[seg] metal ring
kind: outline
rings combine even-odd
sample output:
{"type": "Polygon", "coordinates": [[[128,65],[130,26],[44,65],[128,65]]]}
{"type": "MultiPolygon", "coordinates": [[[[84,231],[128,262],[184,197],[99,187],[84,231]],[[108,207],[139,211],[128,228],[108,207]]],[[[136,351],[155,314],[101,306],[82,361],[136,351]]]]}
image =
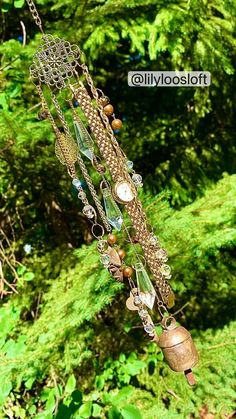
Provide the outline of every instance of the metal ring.
{"type": "MultiPolygon", "coordinates": [[[[157,304],[158,306],[158,310],[160,315],[163,319],[166,318],[168,317],[165,317],[164,317],[166,313],[169,314],[169,313],[166,307],[165,306],[162,302],[158,302],[157,304]]],[[[169,317],[171,316],[167,316],[169,317]]]]}
{"type": "Polygon", "coordinates": [[[111,193],[111,189],[110,184],[108,181],[104,180],[102,180],[100,184],[100,189],[102,193],[103,189],[109,189],[111,193]],[[105,186],[102,185],[105,184],[105,186]]]}
{"type": "Polygon", "coordinates": [[[99,240],[100,239],[104,236],[105,232],[103,226],[97,223],[94,223],[91,228],[91,231],[94,237],[99,240]],[[101,233],[100,235],[99,235],[95,233],[94,229],[98,227],[99,229],[100,227],[101,233]]]}
{"type": "Polygon", "coordinates": [[[168,316],[163,318],[161,323],[164,328],[168,330],[174,329],[176,326],[176,321],[174,317],[172,316],[168,316]],[[167,323],[170,322],[170,324],[167,323]]]}

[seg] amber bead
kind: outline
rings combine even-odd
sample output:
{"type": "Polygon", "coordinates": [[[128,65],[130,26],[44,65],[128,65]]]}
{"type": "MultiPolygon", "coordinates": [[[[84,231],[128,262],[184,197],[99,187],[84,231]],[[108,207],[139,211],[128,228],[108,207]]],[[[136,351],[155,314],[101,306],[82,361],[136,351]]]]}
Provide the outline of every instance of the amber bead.
{"type": "Polygon", "coordinates": [[[107,240],[110,245],[111,245],[115,244],[117,240],[117,236],[116,236],[113,234],[109,234],[107,240]]]}
{"type": "Polygon", "coordinates": [[[109,102],[110,101],[108,97],[104,96],[100,98],[99,101],[102,106],[105,107],[109,102]]]}
{"type": "Polygon", "coordinates": [[[110,104],[109,104],[105,106],[104,109],[104,113],[108,116],[112,115],[114,111],[114,109],[112,105],[110,104]]]}
{"type": "Polygon", "coordinates": [[[133,272],[133,271],[132,267],[127,266],[123,269],[123,273],[124,277],[128,278],[132,276],[133,272]]]}
{"type": "Polygon", "coordinates": [[[122,121],[119,119],[114,119],[111,124],[113,129],[116,130],[121,129],[122,125],[122,121]]]}
{"type": "Polygon", "coordinates": [[[125,251],[123,249],[119,249],[118,252],[117,252],[120,258],[120,259],[124,259],[126,255],[125,251]]]}

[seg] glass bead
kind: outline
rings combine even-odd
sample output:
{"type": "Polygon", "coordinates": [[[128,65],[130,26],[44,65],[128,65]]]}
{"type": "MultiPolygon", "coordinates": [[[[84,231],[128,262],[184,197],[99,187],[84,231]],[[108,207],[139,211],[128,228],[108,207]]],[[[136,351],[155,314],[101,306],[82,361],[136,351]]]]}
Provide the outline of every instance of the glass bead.
{"type": "Polygon", "coordinates": [[[142,187],[143,185],[142,180],[142,176],[139,174],[134,173],[132,176],[132,180],[135,186],[138,187],[142,187]]]}
{"type": "Polygon", "coordinates": [[[123,219],[121,212],[117,204],[114,200],[110,191],[109,188],[105,188],[102,190],[104,205],[106,214],[108,221],[112,227],[117,229],[119,231],[121,230],[123,219]]]}
{"type": "Polygon", "coordinates": [[[77,140],[78,145],[81,152],[82,153],[88,158],[92,161],[93,161],[94,155],[93,151],[94,145],[93,141],[90,135],[87,130],[84,126],[81,121],[79,122],[75,120],[73,121],[77,140]]]}
{"type": "Polygon", "coordinates": [[[31,252],[32,248],[31,244],[25,244],[23,248],[26,254],[29,254],[31,252]]]}
{"type": "Polygon", "coordinates": [[[140,305],[142,302],[141,298],[137,295],[134,297],[134,304],[136,305],[140,305]]]}
{"type": "Polygon", "coordinates": [[[170,266],[168,265],[162,265],[160,269],[160,270],[163,275],[163,276],[168,277],[169,277],[171,270],[170,266]]]}
{"type": "Polygon", "coordinates": [[[135,265],[137,284],[138,292],[141,299],[144,304],[151,309],[152,309],[155,301],[156,295],[156,293],[153,285],[142,263],[138,261],[135,265]]]}
{"type": "Polygon", "coordinates": [[[144,330],[149,334],[153,332],[154,328],[154,325],[150,323],[144,326],[144,330]]]}
{"type": "Polygon", "coordinates": [[[81,182],[78,178],[74,178],[72,181],[73,186],[74,186],[78,189],[82,186],[81,182]]]}
{"type": "Polygon", "coordinates": [[[140,309],[138,313],[141,319],[145,319],[148,315],[148,314],[147,310],[143,309],[140,309]]]}
{"type": "Polygon", "coordinates": [[[159,241],[157,236],[152,233],[151,234],[149,240],[150,244],[154,246],[158,244],[158,240],[159,241]]]}
{"type": "Polygon", "coordinates": [[[85,216],[90,219],[94,217],[94,208],[90,205],[85,205],[82,211],[85,216]]]}
{"type": "Polygon", "coordinates": [[[110,258],[108,254],[103,254],[100,259],[102,263],[104,266],[104,267],[108,267],[110,263],[110,258]]]}
{"type": "Polygon", "coordinates": [[[165,262],[168,260],[167,253],[165,250],[166,249],[160,249],[162,248],[158,249],[156,253],[156,257],[162,261],[165,262]]]}
{"type": "Polygon", "coordinates": [[[105,252],[108,248],[108,242],[105,240],[99,240],[97,244],[97,248],[99,252],[105,252]]]}
{"type": "Polygon", "coordinates": [[[84,191],[80,190],[78,194],[78,198],[83,201],[86,197],[86,193],[84,191]]]}
{"type": "Polygon", "coordinates": [[[133,161],[127,160],[125,163],[126,167],[129,171],[133,169],[134,164],[133,161]]]}

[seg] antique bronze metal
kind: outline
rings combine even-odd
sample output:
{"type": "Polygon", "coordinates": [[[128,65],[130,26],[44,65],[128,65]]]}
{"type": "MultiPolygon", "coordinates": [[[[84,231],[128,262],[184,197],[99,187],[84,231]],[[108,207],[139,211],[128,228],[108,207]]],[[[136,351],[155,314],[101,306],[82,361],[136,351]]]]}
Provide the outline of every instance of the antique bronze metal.
{"type": "Polygon", "coordinates": [[[158,343],[162,351],[167,362],[171,369],[177,372],[185,372],[186,377],[190,385],[195,384],[195,380],[191,369],[198,361],[199,357],[195,346],[191,336],[189,332],[185,328],[181,326],[177,326],[176,321],[173,317],[169,317],[163,318],[162,325],[164,329],[161,335],[160,335],[158,343]]]}

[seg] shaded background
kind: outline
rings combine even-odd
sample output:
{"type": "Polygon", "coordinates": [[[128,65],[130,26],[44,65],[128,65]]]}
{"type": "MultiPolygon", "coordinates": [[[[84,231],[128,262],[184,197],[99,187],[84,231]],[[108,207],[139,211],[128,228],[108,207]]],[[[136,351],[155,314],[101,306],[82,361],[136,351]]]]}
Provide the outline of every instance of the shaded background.
{"type": "Polygon", "coordinates": [[[141,196],[148,215],[169,255],[173,273],[172,285],[178,296],[176,310],[188,302],[188,306],[177,319],[191,328],[201,354],[201,361],[196,373],[199,384],[195,390],[189,389],[182,376],[171,373],[163,362],[158,348],[147,342],[135,315],[125,311],[126,290],[111,280],[101,267],[89,229],[67,175],[54,154],[54,136],[47,121],[38,121],[39,100],[33,85],[29,80],[29,67],[41,38],[23,0],[1,2],[1,30],[0,157],[1,161],[0,176],[0,256],[1,260],[0,281],[2,297],[0,312],[0,400],[3,418],[126,418],[233,418],[235,393],[233,387],[235,328],[234,318],[235,296],[234,228],[235,214],[235,53],[235,24],[236,6],[234,1],[178,1],[138,0],[37,1],[37,5],[47,33],[55,34],[79,45],[86,55],[86,60],[96,85],[109,96],[117,116],[123,120],[123,128],[117,135],[118,141],[144,179],[144,189],[141,196]],[[203,70],[212,72],[212,85],[208,88],[131,88],[127,87],[127,71],[136,70],[203,70]],[[24,46],[20,20],[26,25],[27,41],[24,46]]]}

